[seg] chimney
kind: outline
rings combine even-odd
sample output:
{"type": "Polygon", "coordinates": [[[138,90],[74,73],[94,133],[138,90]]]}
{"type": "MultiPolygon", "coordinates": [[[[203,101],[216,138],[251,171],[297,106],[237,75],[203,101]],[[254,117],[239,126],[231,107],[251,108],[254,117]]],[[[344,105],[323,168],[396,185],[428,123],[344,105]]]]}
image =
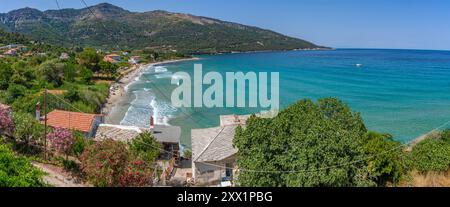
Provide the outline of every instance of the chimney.
{"type": "Polygon", "coordinates": [[[41,117],[40,118],[41,106],[39,101],[36,105],[36,113],[35,111],[36,115],[35,113],[36,119],[38,121],[40,121],[41,117]]]}
{"type": "Polygon", "coordinates": [[[154,127],[154,118],[152,115],[150,118],[150,129],[153,129],[154,127]]]}

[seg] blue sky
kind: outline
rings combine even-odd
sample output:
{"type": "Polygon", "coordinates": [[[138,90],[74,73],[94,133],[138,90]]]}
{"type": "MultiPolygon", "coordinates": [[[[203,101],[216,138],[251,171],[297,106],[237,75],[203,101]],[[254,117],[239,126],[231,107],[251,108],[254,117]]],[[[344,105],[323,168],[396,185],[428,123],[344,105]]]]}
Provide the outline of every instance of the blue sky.
{"type": "MultiPolygon", "coordinates": [[[[281,33],[311,41],[317,44],[339,48],[394,48],[417,49],[437,49],[450,50],[450,1],[446,0],[225,0],[132,0],[85,0],[87,4],[92,5],[103,2],[108,2],[132,11],[145,11],[161,9],[176,12],[190,13],[195,15],[206,16],[260,27],[277,31],[281,33]]],[[[4,13],[11,10],[28,6],[42,10],[57,9],[56,0],[12,0],[2,1],[0,12],[4,13]]],[[[79,8],[83,7],[81,0],[57,0],[62,8],[79,8]]]]}

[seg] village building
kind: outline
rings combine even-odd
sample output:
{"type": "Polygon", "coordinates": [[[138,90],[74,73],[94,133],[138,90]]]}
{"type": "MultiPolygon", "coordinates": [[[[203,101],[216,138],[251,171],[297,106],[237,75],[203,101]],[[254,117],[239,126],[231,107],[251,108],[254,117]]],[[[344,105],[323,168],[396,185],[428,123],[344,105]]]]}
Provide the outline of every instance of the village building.
{"type": "Polygon", "coordinates": [[[61,60],[66,60],[70,58],[68,53],[61,53],[60,57],[58,58],[61,60]]]}
{"type": "Polygon", "coordinates": [[[11,56],[16,56],[17,54],[17,49],[10,49],[6,51],[2,54],[6,55],[11,56]]]}
{"type": "Polygon", "coordinates": [[[247,119],[251,116],[247,115],[241,116],[234,115],[220,116],[220,127],[201,129],[194,129],[191,131],[192,151],[192,172],[195,183],[202,185],[217,185],[219,184],[229,186],[233,180],[236,170],[236,153],[239,151],[233,146],[233,142],[235,131],[238,126],[245,126],[247,119]]]}
{"type": "Polygon", "coordinates": [[[10,44],[5,46],[0,47],[0,50],[4,50],[7,49],[5,50],[17,48],[21,45],[14,44],[10,44]]]}
{"type": "Polygon", "coordinates": [[[94,139],[95,141],[99,141],[107,139],[111,139],[117,141],[130,142],[141,134],[145,132],[150,132],[161,145],[162,149],[161,152],[160,159],[168,160],[173,159],[178,160],[180,153],[180,147],[181,128],[176,126],[155,125],[149,128],[142,128],[134,126],[113,125],[107,124],[100,124],[94,139]]]}
{"type": "Polygon", "coordinates": [[[106,55],[103,60],[106,62],[115,63],[117,63],[121,61],[122,59],[123,58],[119,55],[115,54],[108,54],[110,55],[106,55]]]}
{"type": "MultiPolygon", "coordinates": [[[[88,138],[94,137],[98,127],[103,121],[103,115],[95,114],[91,114],[59,110],[55,110],[47,114],[47,125],[56,128],[60,128],[77,131],[81,132],[88,138]]],[[[41,123],[43,124],[45,123],[45,119],[41,117],[41,123]]],[[[38,111],[36,114],[39,115],[38,111]]]]}

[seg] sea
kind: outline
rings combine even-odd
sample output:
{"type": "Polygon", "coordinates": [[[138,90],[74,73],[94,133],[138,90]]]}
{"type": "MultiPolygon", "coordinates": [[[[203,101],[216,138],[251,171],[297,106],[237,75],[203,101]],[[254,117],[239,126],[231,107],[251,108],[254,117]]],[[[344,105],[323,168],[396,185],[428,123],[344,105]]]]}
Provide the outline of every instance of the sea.
{"type": "Polygon", "coordinates": [[[214,127],[219,126],[219,115],[237,114],[241,115],[261,112],[268,109],[247,107],[219,108],[192,107],[177,108],[171,104],[171,93],[179,85],[170,83],[178,71],[186,72],[193,77],[194,64],[202,64],[204,74],[212,71],[224,74],[228,72],[279,72],[280,81],[279,92],[281,109],[302,99],[310,99],[316,101],[321,98],[332,97],[338,98],[350,106],[353,111],[360,113],[368,129],[393,135],[395,140],[406,143],[435,129],[443,129],[449,127],[450,115],[450,51],[379,49],[338,49],[334,50],[310,51],[264,52],[197,56],[197,60],[185,61],[149,67],[127,87],[125,104],[118,105],[116,111],[123,111],[119,121],[121,125],[149,126],[150,115],[155,118],[156,124],[178,126],[182,127],[182,146],[190,148],[190,129],[214,127]]]}

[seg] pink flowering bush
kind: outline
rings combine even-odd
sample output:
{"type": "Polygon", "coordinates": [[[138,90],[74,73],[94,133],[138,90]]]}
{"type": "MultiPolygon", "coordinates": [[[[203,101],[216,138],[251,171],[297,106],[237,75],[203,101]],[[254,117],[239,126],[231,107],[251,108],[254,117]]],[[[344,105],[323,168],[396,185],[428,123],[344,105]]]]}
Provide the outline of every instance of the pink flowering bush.
{"type": "Polygon", "coordinates": [[[13,132],[14,128],[14,123],[10,115],[9,111],[0,109],[0,134],[3,133],[9,134],[10,136],[13,132]]]}
{"type": "Polygon", "coordinates": [[[90,183],[98,187],[120,187],[120,179],[123,173],[127,167],[129,162],[130,156],[126,144],[108,139],[108,140],[101,141],[87,147],[84,151],[80,158],[81,164],[81,168],[83,172],[86,176],[90,183]]]}
{"type": "Polygon", "coordinates": [[[107,140],[101,141],[87,147],[84,151],[80,158],[82,170],[89,182],[95,186],[100,187],[135,187],[150,186],[151,184],[153,172],[150,165],[143,160],[134,158],[132,154],[127,147],[127,144],[109,139],[107,140]]]}
{"type": "Polygon", "coordinates": [[[120,185],[123,187],[143,187],[150,186],[152,181],[152,176],[153,172],[152,170],[145,161],[141,160],[133,160],[135,161],[131,161],[120,178],[120,185]]]}
{"type": "Polygon", "coordinates": [[[51,134],[50,132],[47,136],[52,148],[61,153],[68,154],[74,142],[74,138],[71,131],[66,129],[59,128],[55,128],[51,134]]]}

